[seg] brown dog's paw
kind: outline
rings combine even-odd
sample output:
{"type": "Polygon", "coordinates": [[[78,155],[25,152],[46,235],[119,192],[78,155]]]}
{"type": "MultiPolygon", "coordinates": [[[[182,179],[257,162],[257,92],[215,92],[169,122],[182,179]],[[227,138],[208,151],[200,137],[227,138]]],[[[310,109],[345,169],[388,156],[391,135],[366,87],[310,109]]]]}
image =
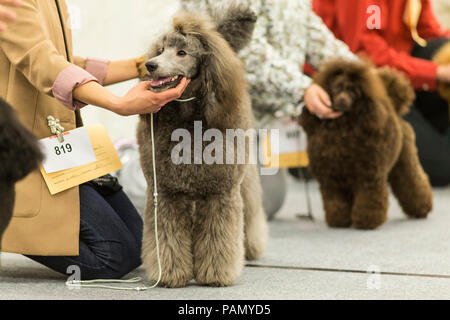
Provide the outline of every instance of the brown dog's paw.
{"type": "Polygon", "coordinates": [[[350,228],[352,224],[351,217],[350,213],[344,210],[340,211],[329,212],[330,210],[328,207],[327,209],[325,218],[327,223],[329,227],[334,228],[350,228]]]}
{"type": "Polygon", "coordinates": [[[379,213],[380,214],[375,214],[371,213],[373,214],[359,214],[355,216],[352,217],[352,224],[354,228],[364,230],[373,230],[377,228],[383,224],[386,220],[388,215],[379,213]]]}
{"type": "Polygon", "coordinates": [[[328,219],[327,217],[326,221],[328,226],[332,228],[350,228],[352,225],[352,221],[349,219],[344,219],[346,220],[340,219],[328,219]]]}
{"type": "Polygon", "coordinates": [[[432,200],[428,201],[427,202],[426,200],[421,203],[415,203],[417,204],[410,206],[407,210],[406,208],[405,212],[409,217],[419,219],[427,218],[427,217],[431,212],[433,208],[433,204],[432,200]]]}

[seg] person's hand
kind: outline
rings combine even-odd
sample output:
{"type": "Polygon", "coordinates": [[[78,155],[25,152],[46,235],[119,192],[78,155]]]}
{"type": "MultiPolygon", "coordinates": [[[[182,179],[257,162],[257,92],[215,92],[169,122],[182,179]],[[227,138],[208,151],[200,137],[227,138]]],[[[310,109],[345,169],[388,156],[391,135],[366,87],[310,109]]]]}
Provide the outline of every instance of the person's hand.
{"type": "Polygon", "coordinates": [[[14,21],[16,17],[16,15],[13,11],[8,8],[8,6],[18,6],[22,3],[21,2],[20,0],[0,0],[0,32],[5,30],[7,27],[7,23],[10,22],[14,21]]]}
{"type": "Polygon", "coordinates": [[[330,108],[332,105],[331,100],[327,92],[323,88],[316,84],[312,84],[311,86],[306,89],[304,96],[304,101],[306,106],[310,112],[316,116],[321,119],[325,118],[326,119],[334,119],[340,117],[343,113],[334,111],[330,108]]]}
{"type": "Polygon", "coordinates": [[[155,113],[168,103],[176,99],[179,99],[189,84],[190,80],[183,78],[179,85],[175,88],[163,92],[157,93],[150,91],[150,82],[141,82],[130,90],[124,97],[116,99],[112,104],[113,107],[110,110],[120,115],[125,116],[138,114],[155,113]]]}
{"type": "Polygon", "coordinates": [[[450,64],[448,65],[442,65],[438,67],[437,77],[438,81],[444,82],[446,83],[450,83],[450,64]]]}

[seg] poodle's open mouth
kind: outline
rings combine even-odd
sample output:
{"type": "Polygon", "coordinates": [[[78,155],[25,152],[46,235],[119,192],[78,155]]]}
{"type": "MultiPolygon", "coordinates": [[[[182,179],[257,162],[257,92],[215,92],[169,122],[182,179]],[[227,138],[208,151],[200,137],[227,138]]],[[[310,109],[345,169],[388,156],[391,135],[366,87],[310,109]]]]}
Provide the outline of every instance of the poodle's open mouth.
{"type": "Polygon", "coordinates": [[[184,76],[178,75],[173,75],[175,76],[160,77],[156,79],[150,79],[150,85],[153,91],[163,91],[176,87],[181,81],[183,77],[184,76]]]}

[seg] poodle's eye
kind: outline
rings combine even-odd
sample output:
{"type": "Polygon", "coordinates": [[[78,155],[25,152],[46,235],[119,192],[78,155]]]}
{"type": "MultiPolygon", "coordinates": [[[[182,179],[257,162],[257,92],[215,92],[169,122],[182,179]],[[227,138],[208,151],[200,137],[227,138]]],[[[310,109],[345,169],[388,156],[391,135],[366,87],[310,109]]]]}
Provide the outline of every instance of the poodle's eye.
{"type": "Polygon", "coordinates": [[[164,52],[164,48],[164,47],[157,50],[157,54],[160,55],[164,52]]]}
{"type": "Polygon", "coordinates": [[[177,52],[177,54],[178,56],[183,57],[187,55],[187,53],[185,51],[181,50],[177,52]]]}

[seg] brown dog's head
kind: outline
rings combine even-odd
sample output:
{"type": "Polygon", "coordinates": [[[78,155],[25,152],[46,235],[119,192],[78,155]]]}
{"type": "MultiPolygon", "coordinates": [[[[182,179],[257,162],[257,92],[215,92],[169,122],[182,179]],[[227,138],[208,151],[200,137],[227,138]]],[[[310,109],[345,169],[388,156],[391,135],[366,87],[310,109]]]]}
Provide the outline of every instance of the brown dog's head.
{"type": "Polygon", "coordinates": [[[328,62],[323,65],[315,76],[314,81],[328,92],[332,101],[332,110],[340,112],[354,112],[365,111],[360,109],[366,106],[363,100],[380,97],[386,93],[382,83],[373,70],[369,63],[356,61],[349,61],[341,59],[337,59],[328,62]]]}
{"type": "MultiPolygon", "coordinates": [[[[449,65],[450,63],[450,43],[448,43],[442,47],[437,53],[434,57],[433,60],[436,64],[441,65],[449,65]]],[[[439,83],[438,86],[438,90],[441,96],[449,102],[449,107],[450,105],[450,84],[446,83],[439,83]]]]}
{"type": "Polygon", "coordinates": [[[193,79],[189,88],[200,88],[204,91],[214,91],[218,100],[226,99],[238,84],[242,84],[243,66],[236,53],[250,41],[256,20],[256,16],[247,6],[240,4],[231,4],[227,9],[219,10],[212,14],[212,18],[205,14],[193,13],[185,11],[178,13],[173,21],[173,27],[171,31],[161,37],[152,47],[149,53],[149,58],[145,63],[148,74],[142,79],[151,81],[151,90],[158,92],[177,86],[183,77],[193,79]]]}

